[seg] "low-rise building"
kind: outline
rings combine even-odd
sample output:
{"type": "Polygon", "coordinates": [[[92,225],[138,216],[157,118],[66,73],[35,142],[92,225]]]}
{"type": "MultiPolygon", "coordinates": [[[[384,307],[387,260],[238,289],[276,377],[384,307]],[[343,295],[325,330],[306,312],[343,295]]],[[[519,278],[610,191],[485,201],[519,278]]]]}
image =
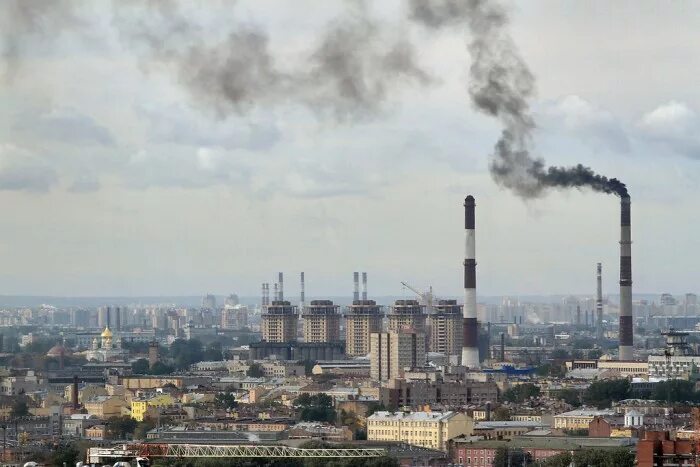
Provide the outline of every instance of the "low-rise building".
{"type": "Polygon", "coordinates": [[[590,422],[597,416],[611,416],[615,414],[615,411],[607,409],[602,410],[594,409],[587,409],[583,408],[555,415],[554,418],[554,428],[566,430],[588,430],[590,422]]]}
{"type": "Polygon", "coordinates": [[[444,412],[395,412],[379,411],[367,418],[367,434],[368,440],[379,441],[403,442],[421,447],[445,450],[447,446],[447,441],[461,435],[471,435],[474,425],[473,420],[465,414],[450,411],[444,412]]]}
{"type": "Polygon", "coordinates": [[[133,399],[131,402],[131,416],[134,420],[143,421],[150,407],[151,408],[158,408],[171,406],[175,404],[173,397],[168,394],[159,394],[138,399],[133,399]]]}
{"type": "Polygon", "coordinates": [[[389,407],[418,407],[428,405],[437,405],[450,408],[454,408],[472,404],[481,404],[491,401],[496,401],[498,397],[498,389],[496,384],[492,382],[467,381],[461,382],[447,382],[413,381],[409,382],[404,379],[395,379],[390,381],[379,390],[380,402],[389,407]]]}
{"type": "Polygon", "coordinates": [[[120,396],[96,396],[82,403],[88,414],[103,419],[121,416],[128,407],[128,404],[124,398],[120,396]]]}
{"type": "Polygon", "coordinates": [[[511,439],[517,436],[522,435],[533,430],[538,430],[548,428],[551,426],[539,422],[529,421],[510,421],[482,421],[475,423],[473,432],[475,436],[480,436],[486,439],[511,439]]]}

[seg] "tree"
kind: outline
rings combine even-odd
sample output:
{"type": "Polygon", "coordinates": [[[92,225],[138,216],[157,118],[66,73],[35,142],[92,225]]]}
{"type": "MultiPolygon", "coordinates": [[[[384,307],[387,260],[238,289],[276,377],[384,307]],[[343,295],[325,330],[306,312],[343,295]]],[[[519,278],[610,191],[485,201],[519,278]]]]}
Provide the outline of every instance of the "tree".
{"type": "Polygon", "coordinates": [[[694,391],[694,383],[690,381],[676,379],[656,383],[653,388],[651,394],[651,399],[666,401],[670,403],[685,402],[696,402],[700,400],[700,393],[694,391]]]}
{"type": "Polygon", "coordinates": [[[12,418],[28,416],[29,415],[29,411],[27,403],[25,400],[17,400],[13,405],[11,411],[11,416],[12,418]]]}
{"type": "Polygon", "coordinates": [[[504,447],[499,447],[496,451],[492,465],[495,467],[499,467],[522,466],[529,465],[531,462],[529,455],[519,448],[513,448],[509,449],[504,447]]]}
{"type": "Polygon", "coordinates": [[[72,444],[64,446],[60,446],[54,450],[50,458],[50,465],[61,466],[65,465],[68,466],[75,465],[78,460],[80,456],[80,452],[78,448],[72,444]]]}
{"type": "Polygon", "coordinates": [[[155,427],[154,421],[147,417],[144,421],[138,423],[133,433],[133,438],[138,440],[142,440],[146,439],[147,433],[155,427]]]}
{"type": "Polygon", "coordinates": [[[202,357],[204,361],[219,361],[223,360],[222,345],[220,342],[214,342],[209,344],[202,357]]]}
{"type": "Polygon", "coordinates": [[[174,370],[172,366],[163,363],[158,361],[151,367],[149,373],[153,375],[164,375],[171,374],[174,370]]]}
{"type": "Polygon", "coordinates": [[[260,364],[256,363],[252,363],[249,367],[246,373],[247,376],[252,377],[258,378],[264,376],[264,373],[262,368],[260,364]]]}
{"type": "Polygon", "coordinates": [[[372,402],[368,404],[367,410],[365,416],[368,417],[375,413],[375,412],[382,411],[386,411],[387,409],[384,405],[383,403],[376,402],[372,402]]]}
{"type": "Polygon", "coordinates": [[[570,467],[572,459],[570,452],[565,452],[560,454],[550,457],[543,461],[538,464],[542,467],[570,467]]]}
{"type": "Polygon", "coordinates": [[[333,423],[336,418],[336,412],[333,407],[333,401],[331,397],[326,394],[321,393],[313,395],[305,393],[298,397],[295,401],[295,406],[298,410],[298,414],[301,421],[317,421],[333,423]]]}
{"type": "Polygon", "coordinates": [[[630,467],[634,466],[635,456],[629,449],[621,448],[608,450],[596,449],[583,449],[575,452],[573,458],[573,463],[578,467],[630,467]]]}
{"type": "Polygon", "coordinates": [[[234,395],[230,393],[220,393],[215,396],[215,400],[214,402],[217,407],[225,409],[232,409],[237,407],[238,403],[236,400],[234,395]]]}
{"type": "Polygon", "coordinates": [[[138,422],[129,416],[123,416],[119,417],[112,417],[107,420],[107,435],[109,439],[127,439],[132,436],[137,426],[138,422]]]}
{"type": "Polygon", "coordinates": [[[530,398],[539,396],[540,392],[540,388],[532,383],[524,383],[510,388],[503,393],[503,399],[510,402],[518,403],[522,403],[530,398]]]}
{"type": "Polygon", "coordinates": [[[574,407],[579,407],[581,404],[581,399],[579,391],[572,389],[562,389],[556,393],[557,398],[562,400],[568,404],[574,407]]]}
{"type": "Polygon", "coordinates": [[[495,421],[506,421],[510,420],[511,415],[511,411],[507,407],[501,406],[497,408],[496,408],[493,413],[493,417],[495,421]]]}
{"type": "Polygon", "coordinates": [[[150,366],[148,360],[141,358],[143,359],[139,359],[132,363],[132,372],[135,374],[144,375],[149,374],[150,366]]]}
{"type": "Polygon", "coordinates": [[[610,407],[612,402],[629,398],[631,389],[628,379],[615,379],[613,380],[595,381],[588,387],[584,393],[583,399],[588,404],[594,405],[600,409],[610,407]]]}
{"type": "Polygon", "coordinates": [[[197,339],[183,340],[185,339],[176,339],[170,346],[168,350],[168,354],[173,361],[176,369],[181,370],[187,369],[190,365],[204,360],[204,353],[202,349],[202,343],[197,339]]]}

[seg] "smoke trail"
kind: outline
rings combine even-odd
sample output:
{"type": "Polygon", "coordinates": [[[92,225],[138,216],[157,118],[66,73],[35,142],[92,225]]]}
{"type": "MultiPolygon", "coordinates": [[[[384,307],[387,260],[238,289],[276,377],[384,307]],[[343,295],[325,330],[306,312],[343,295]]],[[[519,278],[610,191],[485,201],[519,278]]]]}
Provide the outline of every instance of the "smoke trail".
{"type": "Polygon", "coordinates": [[[473,104],[478,110],[498,119],[503,127],[501,136],[496,144],[490,167],[490,171],[496,182],[526,199],[541,196],[547,188],[587,187],[596,191],[627,197],[627,190],[624,184],[615,178],[607,178],[580,164],[573,167],[545,167],[544,161],[531,155],[532,134],[535,124],[529,105],[529,99],[534,95],[535,79],[517,49],[507,30],[508,17],[501,5],[492,0],[411,0],[411,18],[431,29],[467,24],[472,37],[468,47],[471,57],[469,93],[473,104]]]}
{"type": "Polygon", "coordinates": [[[418,64],[412,44],[403,40],[390,40],[383,29],[367,12],[362,2],[348,3],[339,16],[327,26],[320,38],[291,69],[281,69],[277,59],[278,53],[271,45],[268,33],[264,29],[230,21],[231,27],[225,39],[218,42],[204,42],[201,38],[205,31],[178,8],[178,2],[165,2],[168,8],[163,8],[163,1],[151,0],[151,5],[115,0],[113,23],[127,43],[145,50],[144,61],[147,69],[156,64],[175,71],[179,81],[201,106],[223,116],[233,113],[243,113],[258,105],[276,106],[289,102],[303,104],[322,117],[330,116],[338,120],[353,120],[380,113],[392,93],[402,84],[429,85],[431,80],[418,64]]]}
{"type": "Polygon", "coordinates": [[[25,50],[36,45],[36,41],[47,41],[56,37],[66,25],[77,26],[80,22],[75,11],[77,4],[68,0],[5,0],[0,3],[0,54],[4,68],[2,75],[6,78],[12,78],[16,72],[21,57],[25,50]]]}

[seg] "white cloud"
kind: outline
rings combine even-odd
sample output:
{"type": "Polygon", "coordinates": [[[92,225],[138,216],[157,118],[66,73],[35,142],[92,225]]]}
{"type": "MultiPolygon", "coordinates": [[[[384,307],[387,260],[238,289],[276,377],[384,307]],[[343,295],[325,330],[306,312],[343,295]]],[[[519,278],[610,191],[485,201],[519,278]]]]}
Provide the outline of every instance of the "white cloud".
{"type": "Polygon", "coordinates": [[[629,152],[630,146],[630,141],[620,121],[610,112],[595,105],[582,97],[575,95],[568,95],[543,106],[542,113],[544,123],[549,128],[563,127],[566,131],[577,135],[582,139],[598,146],[602,145],[614,152],[623,153],[629,152]]]}
{"type": "Polygon", "coordinates": [[[638,124],[641,137],[665,146],[682,155],[693,158],[700,158],[700,138],[698,134],[700,127],[700,120],[694,110],[689,107],[685,102],[671,101],[644,114],[638,124]]]}

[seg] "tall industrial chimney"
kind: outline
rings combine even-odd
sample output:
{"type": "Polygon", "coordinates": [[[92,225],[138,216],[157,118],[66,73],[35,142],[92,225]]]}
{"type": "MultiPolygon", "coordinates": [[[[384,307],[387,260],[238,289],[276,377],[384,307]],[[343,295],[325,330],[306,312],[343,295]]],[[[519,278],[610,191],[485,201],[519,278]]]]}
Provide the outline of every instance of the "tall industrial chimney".
{"type": "Polygon", "coordinates": [[[353,275],[353,282],[354,286],[353,293],[353,301],[358,301],[360,296],[359,295],[359,272],[354,272],[353,275]]]}
{"type": "Polygon", "coordinates": [[[629,196],[621,197],[621,226],[620,249],[620,305],[619,328],[619,360],[633,360],[633,326],[632,303],[632,276],[631,253],[631,201],[629,196]]]}
{"type": "Polygon", "coordinates": [[[301,271],[300,276],[300,305],[302,309],[305,305],[305,273],[301,271]]]}
{"type": "Polygon", "coordinates": [[[596,304],[596,333],[597,339],[601,340],[603,337],[603,309],[602,286],[602,264],[597,262],[597,281],[596,304]]]}
{"type": "Polygon", "coordinates": [[[466,197],[464,205],[465,209],[466,252],[464,263],[464,278],[465,298],[463,310],[463,340],[462,357],[461,361],[462,365],[471,368],[476,368],[480,367],[478,345],[477,305],[476,298],[476,272],[475,249],[475,198],[470,195],[466,197]]]}
{"type": "Polygon", "coordinates": [[[278,301],[280,300],[279,295],[278,289],[279,289],[278,283],[274,283],[273,288],[273,299],[274,301],[278,301]]]}
{"type": "Polygon", "coordinates": [[[278,277],[278,281],[279,287],[278,291],[279,295],[279,300],[282,301],[284,300],[284,296],[283,277],[283,273],[279,271],[278,277]]]}
{"type": "Polygon", "coordinates": [[[362,272],[362,300],[365,301],[368,299],[367,282],[367,272],[362,272]]]}

